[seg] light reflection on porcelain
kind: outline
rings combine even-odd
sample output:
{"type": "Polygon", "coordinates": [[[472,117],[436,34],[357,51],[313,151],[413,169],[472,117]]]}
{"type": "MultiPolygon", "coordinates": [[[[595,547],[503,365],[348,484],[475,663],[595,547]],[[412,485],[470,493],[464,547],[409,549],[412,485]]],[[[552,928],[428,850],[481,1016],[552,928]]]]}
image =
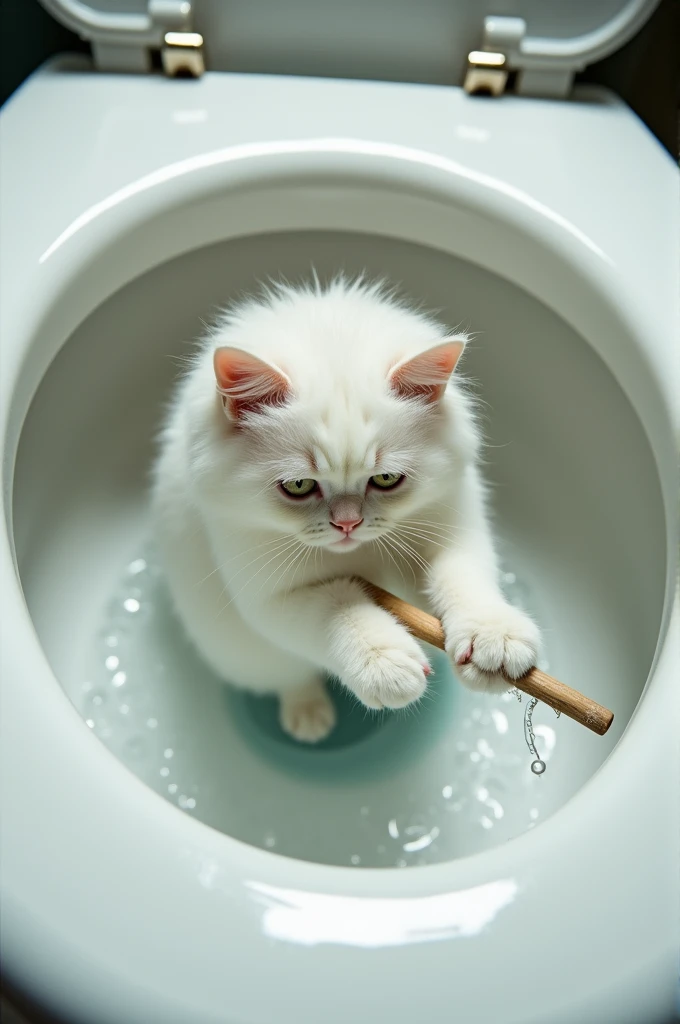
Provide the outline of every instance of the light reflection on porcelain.
{"type": "Polygon", "coordinates": [[[490,137],[490,132],[486,129],[473,125],[462,124],[457,126],[456,131],[457,137],[466,141],[470,141],[478,143],[483,143],[489,141],[490,137]]]}
{"type": "Polygon", "coordinates": [[[307,946],[324,944],[345,945],[366,948],[379,948],[476,936],[516,897],[518,886],[514,879],[503,879],[464,890],[414,898],[367,898],[300,891],[249,880],[245,885],[263,907],[262,928],[267,937],[307,946]]]}
{"type": "Polygon", "coordinates": [[[179,109],[172,112],[172,119],[175,124],[197,124],[202,123],[208,120],[208,114],[207,110],[200,108],[195,109],[179,109]]]}
{"type": "Polygon", "coordinates": [[[607,264],[613,266],[613,260],[586,234],[562,215],[519,188],[485,173],[473,169],[447,157],[402,145],[354,139],[333,138],[319,139],[247,143],[196,155],[162,167],[124,186],[90,207],[72,221],[38,259],[41,264],[48,260],[61,246],[99,216],[133,197],[177,178],[219,165],[244,160],[266,157],[321,154],[352,155],[398,161],[442,171],[502,195],[541,216],[569,234],[607,264]]]}

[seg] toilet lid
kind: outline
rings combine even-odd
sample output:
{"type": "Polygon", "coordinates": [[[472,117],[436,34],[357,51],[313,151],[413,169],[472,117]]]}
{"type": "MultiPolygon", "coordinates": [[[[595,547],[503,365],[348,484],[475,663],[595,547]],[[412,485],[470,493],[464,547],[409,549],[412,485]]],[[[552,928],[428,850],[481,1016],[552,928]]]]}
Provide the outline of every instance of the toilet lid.
{"type": "Polygon", "coordinates": [[[651,15],[660,0],[486,0],[458,0],[449,4],[428,0],[396,6],[393,0],[354,0],[340,4],[320,3],[313,0],[263,0],[238,4],[212,0],[96,0],[96,7],[70,0],[40,0],[53,16],[93,44],[95,63],[104,70],[151,70],[150,51],[164,48],[168,33],[193,33],[200,41],[207,70],[275,74],[410,81],[443,84],[463,84],[473,56],[499,55],[506,70],[520,72],[515,90],[523,94],[567,96],[575,73],[616,50],[636,34],[651,15]]]}

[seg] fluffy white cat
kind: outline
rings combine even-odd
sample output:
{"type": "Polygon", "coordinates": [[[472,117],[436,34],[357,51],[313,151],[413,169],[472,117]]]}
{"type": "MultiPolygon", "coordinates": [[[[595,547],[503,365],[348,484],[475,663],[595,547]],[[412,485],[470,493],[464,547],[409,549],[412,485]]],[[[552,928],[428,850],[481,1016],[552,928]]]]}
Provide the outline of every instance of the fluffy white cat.
{"type": "Polygon", "coordinates": [[[425,651],[391,615],[373,604],[352,576],[361,576],[422,605],[425,599],[444,623],[447,653],[464,685],[484,691],[502,690],[536,663],[540,633],[531,619],[508,604],[499,589],[497,564],[477,461],[480,437],[468,396],[454,372],[465,347],[466,335],[448,333],[441,324],[404,304],[379,285],[337,279],[325,288],[316,281],[305,289],[280,286],[227,312],[206,340],[176,391],[162,436],[153,482],[153,508],[167,579],[180,617],[200,654],[224,680],[255,692],[278,694],[282,727],[299,740],[316,742],[332,730],[335,714],[323,677],[334,675],[369,708],[401,708],[423,696],[431,669],[425,651]]]}

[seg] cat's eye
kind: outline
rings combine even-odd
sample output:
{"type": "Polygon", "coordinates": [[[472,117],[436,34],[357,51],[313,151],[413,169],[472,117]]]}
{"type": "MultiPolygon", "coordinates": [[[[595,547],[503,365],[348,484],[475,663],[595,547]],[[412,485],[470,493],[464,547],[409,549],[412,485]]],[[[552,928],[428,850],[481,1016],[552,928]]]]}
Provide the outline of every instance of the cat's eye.
{"type": "Polygon", "coordinates": [[[403,479],[403,474],[383,473],[374,476],[370,478],[370,483],[377,488],[384,490],[388,490],[397,486],[403,479]]]}
{"type": "Polygon", "coordinates": [[[291,497],[298,498],[306,497],[314,492],[318,489],[318,485],[316,481],[312,479],[301,479],[297,480],[282,481],[280,485],[282,490],[291,497]]]}

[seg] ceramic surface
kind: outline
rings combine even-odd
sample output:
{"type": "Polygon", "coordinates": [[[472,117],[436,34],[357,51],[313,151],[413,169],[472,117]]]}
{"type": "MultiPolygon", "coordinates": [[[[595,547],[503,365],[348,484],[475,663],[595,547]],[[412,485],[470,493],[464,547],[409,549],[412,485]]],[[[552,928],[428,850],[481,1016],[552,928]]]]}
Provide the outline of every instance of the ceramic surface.
{"type": "Polygon", "coordinates": [[[7,528],[2,537],[2,923],[6,969],[16,981],[74,1020],[115,1022],[310,1021],[444,1019],[451,1014],[478,1022],[663,1021],[672,1005],[677,943],[677,682],[680,654],[674,584],[677,401],[677,170],[627,108],[594,92],[568,104],[507,99],[497,103],[469,99],[455,89],[211,76],[197,83],[99,76],[53,68],[32,78],[2,114],[2,371],[3,493],[7,528]],[[26,411],[51,360],[84,319],[116,290],[168,258],[240,234],[298,230],[354,230],[405,239],[481,264],[541,300],[594,347],[637,412],[654,452],[666,522],[667,557],[663,621],[648,684],[623,736],[605,764],[570,802],[534,832],[478,855],[409,871],[364,871],[306,863],[257,850],[188,818],[140,784],[96,741],[60,688],[37,641],[15,574],[11,514],[14,459],[26,411]]]}
{"type": "MultiPolygon", "coordinates": [[[[82,322],[53,360],[30,406],[17,454],[13,498],[16,559],[29,613],[55,676],[99,739],[146,784],[184,810],[228,835],[279,853],[321,863],[370,867],[421,866],[476,854],[522,834],[559,810],[594,774],[618,742],[640,697],[655,651],[662,617],[666,566],[663,501],[653,455],[633,407],[589,343],[526,291],[473,263],[422,245],[360,232],[282,231],[219,242],[168,260],[121,288],[82,322]],[[520,705],[507,693],[494,698],[464,691],[441,655],[425,702],[408,712],[371,717],[348,701],[330,743],[312,748],[284,740],[272,704],[224,688],[192,652],[168,605],[153,547],[146,498],[157,427],[177,373],[208,312],[272,274],[295,280],[308,273],[311,261],[323,278],[340,265],[351,273],[387,274],[454,325],[464,312],[477,335],[466,352],[465,373],[476,383],[485,434],[484,460],[509,597],[528,606],[545,634],[541,665],[615,710],[615,725],[603,739],[541,705],[533,720],[550,769],[541,779],[530,773],[520,705]]],[[[407,596],[413,580],[387,563],[385,585],[407,596]]]]}

